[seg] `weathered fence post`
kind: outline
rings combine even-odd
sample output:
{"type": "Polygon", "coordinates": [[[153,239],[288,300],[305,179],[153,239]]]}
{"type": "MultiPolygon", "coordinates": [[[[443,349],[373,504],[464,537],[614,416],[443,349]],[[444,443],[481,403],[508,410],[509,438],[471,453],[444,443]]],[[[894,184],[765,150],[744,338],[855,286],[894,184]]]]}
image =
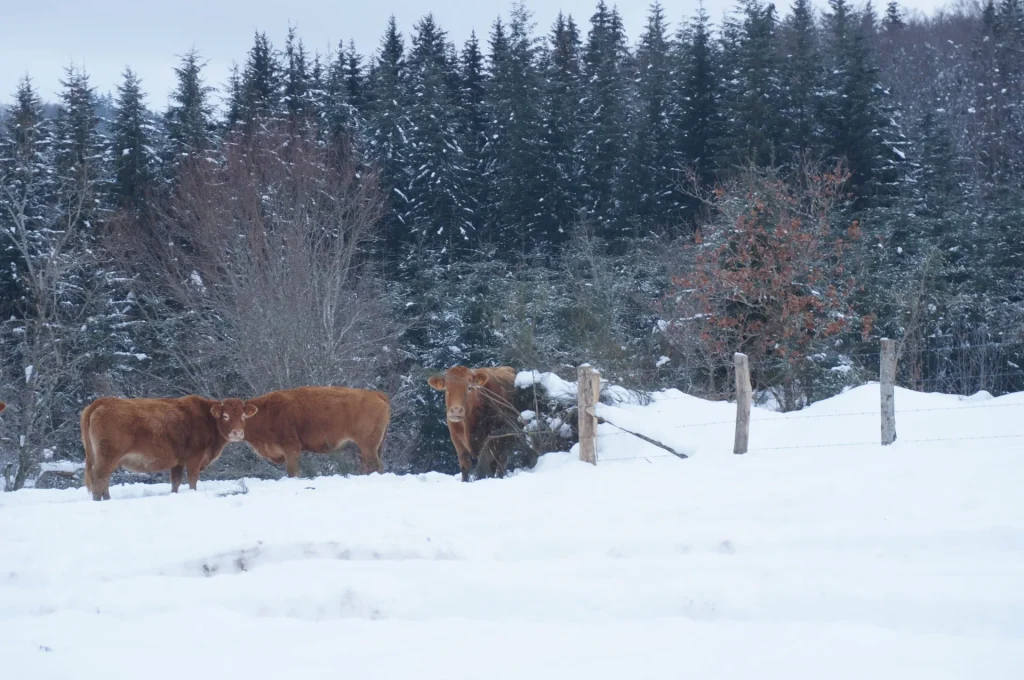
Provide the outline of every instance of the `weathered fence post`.
{"type": "Polygon", "coordinates": [[[881,428],[881,445],[889,445],[896,440],[896,433],[894,391],[897,364],[896,353],[896,340],[882,338],[881,342],[880,365],[881,428]]]}
{"type": "Polygon", "coordinates": [[[577,392],[578,408],[579,455],[581,461],[597,464],[596,442],[597,428],[597,419],[595,407],[599,400],[600,390],[600,374],[588,364],[578,366],[578,388],[577,392]]]}
{"type": "Polygon", "coordinates": [[[734,353],[737,412],[734,447],[734,454],[745,454],[748,449],[752,394],[748,356],[741,353],[734,353]]]}

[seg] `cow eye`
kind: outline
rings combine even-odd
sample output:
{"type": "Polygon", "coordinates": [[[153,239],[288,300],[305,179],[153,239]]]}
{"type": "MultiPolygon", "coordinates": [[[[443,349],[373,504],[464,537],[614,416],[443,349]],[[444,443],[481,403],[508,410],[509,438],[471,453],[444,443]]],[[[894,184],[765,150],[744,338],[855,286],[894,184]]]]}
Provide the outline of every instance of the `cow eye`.
{"type": "Polygon", "coordinates": [[[228,420],[229,418],[229,414],[225,413],[222,416],[222,417],[224,420],[228,420]]]}

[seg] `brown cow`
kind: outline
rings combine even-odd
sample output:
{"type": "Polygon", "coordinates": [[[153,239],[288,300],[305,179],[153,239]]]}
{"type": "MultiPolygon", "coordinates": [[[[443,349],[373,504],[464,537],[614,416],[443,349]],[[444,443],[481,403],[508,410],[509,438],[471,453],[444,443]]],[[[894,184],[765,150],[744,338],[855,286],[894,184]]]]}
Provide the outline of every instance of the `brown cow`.
{"type": "Polygon", "coordinates": [[[218,401],[191,395],[182,398],[129,399],[106,397],[97,399],[84,409],[81,416],[81,433],[86,456],[85,483],[94,500],[109,500],[109,477],[118,466],[137,472],[154,472],[170,470],[172,493],[177,491],[187,466],[189,487],[195,491],[200,472],[217,459],[228,442],[243,440],[245,421],[257,412],[257,407],[237,399],[218,401]]]}
{"type": "Polygon", "coordinates": [[[6,403],[1,401],[0,402],[0,412],[2,412],[4,411],[6,407],[6,403]]]}
{"type": "MultiPolygon", "coordinates": [[[[470,470],[477,464],[493,432],[516,420],[517,414],[511,403],[516,372],[512,367],[479,368],[473,369],[462,366],[455,366],[448,369],[443,376],[435,375],[428,379],[429,385],[436,390],[445,391],[446,418],[451,440],[458,456],[463,482],[468,482],[470,470]]],[[[503,463],[498,461],[497,474],[503,476],[503,463]]]]}
{"type": "Polygon", "coordinates": [[[303,450],[324,454],[339,451],[349,440],[359,447],[363,473],[383,472],[381,449],[390,422],[390,401],[387,395],[379,391],[329,386],[310,386],[271,392],[247,401],[258,408],[258,415],[246,423],[245,440],[262,457],[278,465],[284,463],[289,477],[299,477],[300,454],[303,450]]]}

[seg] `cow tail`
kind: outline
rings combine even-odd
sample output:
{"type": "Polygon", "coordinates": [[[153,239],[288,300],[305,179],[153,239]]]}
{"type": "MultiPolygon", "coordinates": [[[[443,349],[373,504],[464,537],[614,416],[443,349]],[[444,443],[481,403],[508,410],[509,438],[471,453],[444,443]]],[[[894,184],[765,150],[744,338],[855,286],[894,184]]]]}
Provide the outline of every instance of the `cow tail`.
{"type": "Polygon", "coordinates": [[[82,412],[80,423],[82,440],[85,453],[84,482],[88,491],[92,492],[92,471],[94,454],[92,450],[89,432],[89,422],[91,414],[91,405],[82,412]]]}

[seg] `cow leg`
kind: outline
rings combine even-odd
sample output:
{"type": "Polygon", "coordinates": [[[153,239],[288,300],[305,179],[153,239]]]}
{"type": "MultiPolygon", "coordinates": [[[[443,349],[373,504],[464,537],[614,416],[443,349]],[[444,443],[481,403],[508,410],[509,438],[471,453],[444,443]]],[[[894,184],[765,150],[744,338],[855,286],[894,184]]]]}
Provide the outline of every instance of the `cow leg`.
{"type": "Polygon", "coordinates": [[[366,475],[374,472],[383,473],[383,465],[380,456],[379,447],[365,442],[359,442],[358,448],[359,448],[362,471],[362,474],[366,475]]]}
{"type": "Polygon", "coordinates": [[[92,495],[94,501],[106,500],[110,500],[109,487],[109,483],[110,477],[117,465],[115,464],[103,463],[95,460],[92,472],[92,495]]]}
{"type": "Polygon", "coordinates": [[[201,468],[201,461],[195,461],[189,463],[187,466],[189,488],[196,492],[201,468]]]}
{"type": "Polygon", "coordinates": [[[359,442],[359,447],[362,461],[364,474],[375,472],[383,475],[384,469],[382,457],[383,449],[383,442],[387,431],[386,427],[383,432],[380,433],[379,437],[375,437],[368,443],[359,442]]]}
{"type": "Polygon", "coordinates": [[[184,465],[178,465],[171,468],[170,472],[170,476],[172,489],[172,493],[177,493],[183,477],[184,471],[184,465]]]}
{"type": "Polygon", "coordinates": [[[462,482],[469,482],[470,470],[471,472],[473,465],[471,453],[459,450],[457,450],[457,454],[462,475],[462,482]]]}
{"type": "Polygon", "coordinates": [[[288,477],[292,478],[296,478],[300,476],[300,462],[301,450],[296,451],[285,451],[285,457],[286,469],[288,477]]]}

